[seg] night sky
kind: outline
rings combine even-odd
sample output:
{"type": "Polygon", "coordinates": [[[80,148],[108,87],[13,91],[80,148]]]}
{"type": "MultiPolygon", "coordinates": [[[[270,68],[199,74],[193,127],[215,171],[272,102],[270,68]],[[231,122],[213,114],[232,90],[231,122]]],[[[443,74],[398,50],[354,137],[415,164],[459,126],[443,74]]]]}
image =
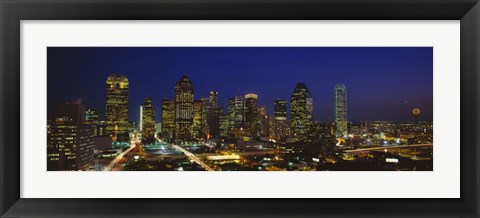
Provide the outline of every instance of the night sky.
{"type": "Polygon", "coordinates": [[[263,47],[51,47],[47,50],[47,108],[50,119],[57,104],[67,101],[80,101],[89,108],[97,109],[103,119],[105,107],[105,81],[109,74],[118,73],[126,76],[130,83],[129,120],[139,121],[139,108],[147,96],[151,96],[157,113],[156,120],[161,121],[161,99],[173,99],[175,82],[183,75],[187,75],[193,82],[195,99],[207,97],[210,90],[219,91],[219,105],[228,106],[227,98],[254,92],[259,95],[259,105],[266,105],[269,114],[273,114],[273,102],[276,98],[289,100],[297,82],[305,82],[313,97],[314,107],[314,121],[333,121],[334,88],[336,83],[344,83],[347,88],[348,121],[380,120],[393,121],[413,121],[411,110],[415,107],[421,108],[420,120],[433,120],[433,48],[428,47],[263,47]]]}

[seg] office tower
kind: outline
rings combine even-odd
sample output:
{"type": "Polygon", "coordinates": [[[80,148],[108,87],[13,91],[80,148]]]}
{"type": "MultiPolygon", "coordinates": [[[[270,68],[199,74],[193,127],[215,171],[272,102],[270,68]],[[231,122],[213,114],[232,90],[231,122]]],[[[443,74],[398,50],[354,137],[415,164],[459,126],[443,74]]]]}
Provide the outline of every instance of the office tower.
{"type": "Polygon", "coordinates": [[[106,95],[105,130],[105,134],[109,135],[115,141],[129,141],[128,128],[129,128],[128,117],[129,88],[129,82],[126,76],[116,74],[112,74],[107,78],[106,83],[106,95]]]}
{"type": "Polygon", "coordinates": [[[245,103],[242,96],[236,96],[235,99],[235,127],[238,129],[243,127],[244,126],[245,118],[245,109],[244,107],[245,103]]]}
{"type": "Polygon", "coordinates": [[[237,130],[243,127],[244,123],[244,105],[243,96],[237,96],[229,99],[229,105],[228,109],[229,117],[229,125],[231,130],[237,130]]]}
{"type": "Polygon", "coordinates": [[[287,100],[274,100],[274,116],[276,119],[280,119],[285,120],[287,119],[287,100]]]}
{"type": "Polygon", "coordinates": [[[218,92],[214,91],[210,91],[208,100],[207,105],[207,124],[209,128],[209,132],[212,138],[213,137],[218,137],[219,135],[219,123],[218,104],[218,92]]]}
{"type": "Polygon", "coordinates": [[[336,84],[335,88],[334,97],[334,105],[335,109],[334,110],[334,114],[336,126],[336,135],[339,136],[346,136],[347,134],[347,90],[344,84],[336,84]]]}
{"type": "Polygon", "coordinates": [[[245,132],[247,136],[257,136],[258,129],[257,125],[258,119],[258,96],[255,94],[246,94],[245,97],[245,132]]]}
{"type": "Polygon", "coordinates": [[[99,129],[98,111],[96,110],[91,109],[87,109],[85,117],[85,121],[89,124],[91,124],[91,126],[93,129],[93,135],[96,136],[100,135],[99,132],[100,132],[99,129]]]}
{"type": "Polygon", "coordinates": [[[93,157],[94,144],[93,137],[93,129],[91,125],[86,122],[85,105],[70,103],[66,103],[58,106],[51,124],[48,137],[50,147],[47,148],[47,170],[88,170],[93,157]]]}
{"type": "Polygon", "coordinates": [[[287,100],[275,100],[274,103],[274,115],[275,119],[274,136],[275,139],[280,140],[284,139],[289,136],[289,125],[287,117],[287,100]]]}
{"type": "Polygon", "coordinates": [[[269,138],[274,138],[272,139],[276,138],[275,135],[275,121],[276,121],[274,116],[268,116],[267,121],[268,125],[268,129],[267,136],[268,134],[269,138]]]}
{"type": "Polygon", "coordinates": [[[222,137],[228,137],[229,135],[229,115],[225,113],[224,106],[220,107],[218,111],[219,117],[219,136],[222,137]]]}
{"type": "Polygon", "coordinates": [[[267,115],[266,106],[264,105],[258,107],[258,114],[257,129],[259,132],[260,136],[268,136],[268,117],[267,115]]]}
{"type": "Polygon", "coordinates": [[[204,126],[202,126],[206,123],[203,119],[205,118],[204,113],[204,105],[205,101],[200,100],[196,100],[195,102],[194,100],[193,111],[194,109],[193,116],[193,135],[194,139],[205,139],[206,136],[204,132],[204,126]]]}
{"type": "Polygon", "coordinates": [[[99,115],[97,110],[89,109],[86,112],[86,121],[90,121],[94,123],[98,122],[99,115]]]}
{"type": "Polygon", "coordinates": [[[144,143],[153,143],[155,140],[156,127],[155,126],[155,110],[150,97],[146,97],[142,106],[142,120],[141,124],[142,141],[144,141],[144,143]]]}
{"type": "Polygon", "coordinates": [[[313,97],[304,83],[297,83],[294,91],[291,97],[290,102],[291,102],[290,109],[290,129],[292,136],[303,140],[307,138],[307,132],[312,124],[313,120],[313,97]]]}
{"type": "Polygon", "coordinates": [[[162,121],[162,132],[164,136],[164,138],[169,139],[170,139],[174,136],[175,124],[175,104],[174,100],[162,100],[161,102],[162,114],[161,113],[162,121]]]}
{"type": "Polygon", "coordinates": [[[229,131],[234,131],[235,129],[235,98],[229,98],[228,101],[228,109],[229,127],[229,131]]]}
{"type": "Polygon", "coordinates": [[[191,141],[193,132],[193,111],[194,93],[194,89],[193,84],[187,76],[182,76],[176,84],[175,89],[175,140],[184,141],[191,141]]]}
{"type": "Polygon", "coordinates": [[[202,119],[201,117],[202,122],[201,126],[202,130],[202,132],[204,135],[204,139],[207,139],[209,135],[209,127],[207,121],[207,111],[209,98],[202,98],[200,99],[202,106],[202,119]]]}
{"type": "Polygon", "coordinates": [[[160,122],[156,123],[156,127],[155,125],[156,129],[156,133],[159,134],[162,132],[162,124],[163,123],[160,122]]]}

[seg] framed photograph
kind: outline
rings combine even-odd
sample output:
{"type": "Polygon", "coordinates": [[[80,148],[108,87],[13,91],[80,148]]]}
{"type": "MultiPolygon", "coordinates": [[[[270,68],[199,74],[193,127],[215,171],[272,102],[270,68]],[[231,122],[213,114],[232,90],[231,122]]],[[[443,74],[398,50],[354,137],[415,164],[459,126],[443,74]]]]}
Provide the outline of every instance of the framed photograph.
{"type": "Polygon", "coordinates": [[[443,0],[437,1],[398,0],[388,1],[272,1],[183,1],[77,0],[67,1],[47,0],[21,1],[1,0],[0,121],[0,217],[93,217],[97,216],[152,217],[229,217],[304,216],[327,217],[389,216],[394,217],[479,217],[479,128],[479,33],[480,6],[476,0],[466,1],[443,0]]]}

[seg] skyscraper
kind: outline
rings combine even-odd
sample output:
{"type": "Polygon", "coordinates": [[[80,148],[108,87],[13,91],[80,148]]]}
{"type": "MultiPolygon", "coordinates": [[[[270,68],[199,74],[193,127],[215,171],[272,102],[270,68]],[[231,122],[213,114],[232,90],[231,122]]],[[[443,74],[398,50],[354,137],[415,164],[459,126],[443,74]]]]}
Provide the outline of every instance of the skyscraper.
{"type": "Polygon", "coordinates": [[[227,110],[228,110],[229,125],[229,129],[230,131],[234,131],[235,129],[235,98],[229,98],[228,101],[228,106],[227,110]]]}
{"type": "Polygon", "coordinates": [[[163,135],[166,139],[170,139],[174,136],[175,124],[175,104],[174,100],[162,100],[161,104],[162,112],[161,116],[162,118],[162,131],[163,135]]]}
{"type": "Polygon", "coordinates": [[[90,162],[93,160],[93,151],[94,147],[93,134],[93,129],[90,123],[86,123],[85,116],[85,106],[83,105],[71,103],[66,103],[59,106],[56,110],[53,123],[51,125],[48,138],[50,141],[47,143],[51,146],[47,149],[47,170],[88,170],[90,162]]]}
{"type": "Polygon", "coordinates": [[[249,136],[257,136],[258,128],[257,129],[258,115],[258,95],[254,94],[246,94],[245,97],[245,133],[249,136]]]}
{"type": "Polygon", "coordinates": [[[205,123],[205,121],[203,119],[205,118],[204,113],[204,105],[205,101],[200,100],[196,100],[197,101],[194,101],[193,111],[194,109],[193,116],[193,137],[196,139],[204,139],[206,136],[203,130],[204,130],[203,126],[205,123]]]}
{"type": "Polygon", "coordinates": [[[86,121],[89,121],[94,123],[98,122],[99,115],[97,110],[92,109],[88,109],[86,112],[86,121]]]}
{"type": "Polygon", "coordinates": [[[155,110],[152,103],[152,99],[149,97],[146,97],[142,106],[142,119],[141,126],[142,132],[142,141],[146,142],[147,143],[151,143],[155,141],[155,138],[154,138],[156,130],[155,123],[155,110]]]}
{"type": "Polygon", "coordinates": [[[226,137],[228,136],[230,131],[229,130],[229,115],[225,113],[224,107],[223,106],[218,109],[219,119],[219,136],[222,137],[226,137]]]}
{"type": "Polygon", "coordinates": [[[274,117],[277,119],[281,119],[286,120],[287,118],[287,100],[274,100],[274,117]]]}
{"type": "Polygon", "coordinates": [[[229,125],[231,130],[237,130],[243,127],[244,123],[244,105],[243,96],[237,96],[233,98],[230,98],[228,102],[229,106],[228,107],[229,121],[229,125]]]}
{"type": "Polygon", "coordinates": [[[289,136],[289,127],[287,115],[287,100],[275,100],[274,103],[274,115],[275,119],[274,136],[275,139],[280,140],[284,139],[289,136]]]}
{"type": "Polygon", "coordinates": [[[194,91],[193,84],[187,76],[182,76],[176,84],[175,89],[175,139],[182,141],[188,141],[192,140],[193,128],[193,113],[194,91]]]}
{"type": "Polygon", "coordinates": [[[209,132],[212,138],[213,137],[218,137],[219,135],[219,119],[218,108],[218,92],[214,91],[210,91],[208,100],[207,105],[207,124],[209,128],[209,132]]]}
{"type": "Polygon", "coordinates": [[[258,107],[258,114],[257,129],[259,132],[260,136],[268,136],[268,121],[267,110],[265,105],[262,105],[258,107]]]}
{"type": "Polygon", "coordinates": [[[201,125],[203,135],[204,133],[204,138],[207,139],[207,137],[209,134],[209,127],[207,121],[207,111],[209,98],[202,98],[200,99],[202,106],[202,112],[201,117],[202,123],[201,125]]]}
{"type": "Polygon", "coordinates": [[[294,91],[292,95],[290,100],[291,104],[290,113],[290,129],[293,136],[303,140],[307,138],[307,132],[312,124],[313,120],[313,97],[304,83],[297,83],[294,91]]]}
{"type": "Polygon", "coordinates": [[[126,76],[116,74],[112,74],[107,78],[106,83],[106,95],[105,130],[105,134],[110,136],[115,141],[129,141],[128,128],[129,128],[128,117],[129,87],[129,82],[126,76]]]}
{"type": "Polygon", "coordinates": [[[339,136],[343,136],[347,135],[347,90],[344,84],[336,84],[334,94],[334,104],[335,108],[334,111],[334,115],[336,126],[336,135],[339,136]]]}

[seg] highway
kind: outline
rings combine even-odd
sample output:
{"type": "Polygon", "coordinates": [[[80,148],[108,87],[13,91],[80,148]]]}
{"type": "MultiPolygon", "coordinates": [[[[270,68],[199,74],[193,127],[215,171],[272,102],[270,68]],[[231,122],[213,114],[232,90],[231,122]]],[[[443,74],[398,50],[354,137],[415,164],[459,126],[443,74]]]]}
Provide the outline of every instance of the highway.
{"type": "MultiPolygon", "coordinates": [[[[194,154],[179,146],[174,144],[170,144],[171,146],[180,151],[184,153],[184,155],[198,164],[206,170],[209,171],[216,171],[209,166],[201,160],[194,154]]],[[[161,142],[161,140],[157,137],[155,137],[157,141],[161,142]]]]}
{"type": "Polygon", "coordinates": [[[173,144],[171,144],[171,146],[178,150],[182,152],[190,159],[194,161],[206,170],[209,171],[216,171],[214,170],[198,158],[197,156],[190,152],[177,145],[173,144]]]}
{"type": "Polygon", "coordinates": [[[357,152],[370,151],[390,149],[405,148],[418,147],[433,146],[433,144],[414,144],[412,145],[391,146],[382,146],[370,148],[363,148],[351,150],[345,150],[342,152],[349,153],[357,152]]]}
{"type": "Polygon", "coordinates": [[[113,168],[114,170],[115,165],[119,163],[124,157],[126,155],[130,152],[135,148],[137,143],[141,143],[140,142],[136,136],[131,142],[131,144],[129,148],[120,154],[115,157],[105,168],[104,166],[104,171],[112,171],[113,168]]]}

